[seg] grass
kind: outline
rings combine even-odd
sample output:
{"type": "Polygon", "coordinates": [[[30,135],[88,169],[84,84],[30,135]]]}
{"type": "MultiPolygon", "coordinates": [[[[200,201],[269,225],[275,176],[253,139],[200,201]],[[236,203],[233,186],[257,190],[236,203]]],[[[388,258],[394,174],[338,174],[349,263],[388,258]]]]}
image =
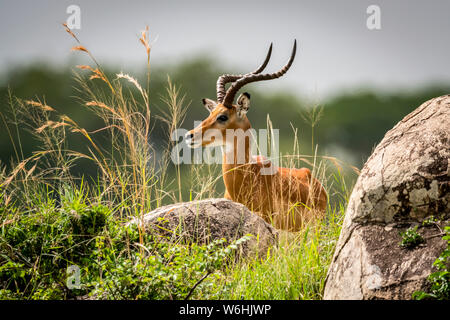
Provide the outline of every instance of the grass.
{"type": "Polygon", "coordinates": [[[62,191],[60,204],[44,191],[29,207],[5,206],[3,195],[0,202],[0,210],[2,222],[0,237],[0,299],[73,299],[81,297],[85,299],[184,299],[188,297],[198,299],[321,299],[324,281],[339,233],[344,207],[327,215],[327,219],[296,234],[285,234],[277,247],[272,247],[267,256],[238,260],[233,259],[234,246],[218,240],[206,246],[193,244],[186,245],[168,242],[165,238],[150,234],[141,235],[137,227],[127,227],[124,220],[117,215],[116,209],[99,204],[92,204],[83,189],[72,190],[68,187],[62,191]],[[79,289],[69,289],[67,283],[67,268],[75,265],[81,269],[79,289]]]}
{"type": "MultiPolygon", "coordinates": [[[[103,120],[104,127],[90,132],[42,100],[23,100],[9,94],[10,114],[1,117],[11,119],[7,126],[16,155],[11,171],[0,166],[0,299],[230,299],[321,299],[326,274],[339,233],[349,193],[342,171],[342,164],[336,159],[317,156],[317,148],[312,156],[299,155],[298,138],[294,144],[292,153],[281,157],[280,164],[291,167],[307,162],[313,168],[313,175],[327,182],[327,189],[334,202],[329,204],[325,217],[294,234],[283,233],[278,246],[273,247],[266,256],[238,260],[233,258],[235,249],[245,238],[233,243],[218,240],[206,245],[168,242],[166,238],[148,232],[139,225],[125,225],[131,218],[138,218],[163,204],[223,196],[216,189],[221,178],[220,167],[216,165],[192,165],[190,172],[177,165],[170,171],[170,153],[174,142],[169,141],[165,152],[157,158],[150,139],[153,121],[162,121],[170,132],[179,127],[186,112],[184,98],[177,87],[169,81],[163,101],[167,106],[164,119],[153,119],[150,101],[150,60],[151,46],[148,28],[143,31],[139,40],[144,45],[147,56],[147,82],[144,87],[131,75],[120,73],[113,77],[106,75],[92,54],[68,28],[64,27],[77,43],[72,49],[90,57],[93,64],[77,67],[88,76],[76,72],[78,100],[89,116],[96,116],[103,120]],[[21,151],[20,128],[26,128],[43,146],[28,158],[24,158],[21,151]],[[74,176],[70,169],[82,160],[92,161],[98,168],[97,180],[74,176]],[[77,135],[86,141],[86,150],[72,150],[65,139],[70,135],[77,135]],[[74,265],[80,269],[80,287],[71,289],[68,280],[72,276],[67,272],[74,265]],[[97,136],[100,132],[107,137],[108,144],[100,143],[97,136]]],[[[319,116],[313,116],[312,132],[319,116]]]]}
{"type": "Polygon", "coordinates": [[[278,247],[272,248],[267,257],[256,258],[233,265],[226,271],[226,275],[222,280],[224,288],[228,288],[222,297],[226,299],[257,299],[261,300],[268,299],[275,300],[296,299],[321,299],[326,275],[339,233],[344,211],[336,211],[328,216],[330,220],[304,230],[294,235],[285,235],[278,247]]]}
{"type": "Polygon", "coordinates": [[[202,247],[196,244],[178,245],[151,234],[141,234],[135,224],[127,228],[107,206],[89,204],[85,195],[76,190],[65,190],[60,205],[50,198],[42,199],[28,210],[22,211],[12,205],[4,207],[3,196],[0,208],[3,222],[0,237],[0,298],[6,299],[177,299],[209,297],[214,293],[200,281],[205,275],[216,274],[225,259],[233,253],[233,247],[219,240],[202,247]],[[68,284],[69,276],[67,270],[72,266],[77,266],[80,270],[80,288],[73,288],[68,284]]]}

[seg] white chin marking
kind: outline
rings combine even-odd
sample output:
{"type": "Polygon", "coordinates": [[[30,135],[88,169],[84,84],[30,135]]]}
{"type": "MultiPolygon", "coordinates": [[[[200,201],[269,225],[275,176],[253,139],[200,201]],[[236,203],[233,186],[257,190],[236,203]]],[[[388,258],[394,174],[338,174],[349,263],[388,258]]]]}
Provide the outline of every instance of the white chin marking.
{"type": "Polygon", "coordinates": [[[187,143],[187,146],[190,148],[194,149],[200,147],[201,147],[201,143],[187,143]]]}
{"type": "Polygon", "coordinates": [[[185,140],[186,145],[190,148],[195,148],[199,146],[201,144],[199,144],[195,142],[190,138],[186,139],[185,140]]]}

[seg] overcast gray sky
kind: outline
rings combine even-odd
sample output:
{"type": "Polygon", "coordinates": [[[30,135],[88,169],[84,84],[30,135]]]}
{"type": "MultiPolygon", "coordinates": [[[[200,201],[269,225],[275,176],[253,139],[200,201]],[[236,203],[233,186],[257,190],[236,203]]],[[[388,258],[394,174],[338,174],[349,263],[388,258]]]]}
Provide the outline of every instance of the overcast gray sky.
{"type": "Polygon", "coordinates": [[[320,99],[339,90],[349,90],[370,86],[390,90],[401,88],[411,89],[433,82],[450,84],[450,0],[421,1],[411,0],[382,1],[378,0],[277,1],[245,0],[208,1],[204,0],[130,1],[42,0],[38,1],[10,0],[0,0],[0,70],[38,58],[57,63],[63,63],[76,53],[70,51],[73,41],[59,24],[67,20],[66,8],[73,3],[81,7],[81,30],[75,30],[82,41],[101,62],[116,63],[118,69],[126,70],[145,63],[145,52],[137,41],[140,30],[149,25],[152,37],[159,36],[152,50],[152,61],[156,64],[181,61],[200,53],[206,53],[214,57],[224,65],[248,71],[258,65],[263,58],[270,42],[274,41],[274,50],[268,71],[274,71],[287,61],[294,38],[300,42],[295,64],[284,78],[268,83],[261,83],[261,87],[269,89],[283,87],[293,88],[307,97],[320,99]],[[366,25],[367,16],[366,9],[373,3],[381,8],[381,30],[369,30],[366,25]]]}

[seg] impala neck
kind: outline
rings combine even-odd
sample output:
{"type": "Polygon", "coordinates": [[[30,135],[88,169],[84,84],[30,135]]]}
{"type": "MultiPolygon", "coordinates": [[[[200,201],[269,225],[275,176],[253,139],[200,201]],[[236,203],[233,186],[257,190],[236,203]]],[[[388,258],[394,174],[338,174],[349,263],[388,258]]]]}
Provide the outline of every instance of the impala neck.
{"type": "Polygon", "coordinates": [[[247,136],[244,142],[238,142],[236,138],[234,139],[234,143],[225,145],[222,150],[223,150],[223,162],[222,167],[224,171],[227,170],[232,169],[239,166],[250,162],[251,152],[250,144],[250,140],[247,136]]]}
{"type": "Polygon", "coordinates": [[[250,162],[251,156],[250,140],[247,136],[244,141],[239,143],[235,137],[234,142],[223,146],[223,162],[222,166],[223,180],[228,193],[234,201],[238,201],[242,195],[242,188],[245,181],[248,180],[248,166],[245,165],[250,162]]]}

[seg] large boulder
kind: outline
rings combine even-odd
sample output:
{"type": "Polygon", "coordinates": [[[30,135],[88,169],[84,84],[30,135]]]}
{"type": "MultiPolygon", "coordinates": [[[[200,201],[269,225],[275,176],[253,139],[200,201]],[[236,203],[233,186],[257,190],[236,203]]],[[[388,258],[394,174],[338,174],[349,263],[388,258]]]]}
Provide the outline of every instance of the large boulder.
{"type": "Polygon", "coordinates": [[[427,101],[407,116],[388,132],[365,164],[350,197],[340,236],[325,283],[324,299],[410,299],[413,292],[427,288],[427,276],[434,271],[432,264],[447,245],[441,238],[443,226],[449,223],[450,211],[450,94],[427,101]],[[399,244],[402,240],[400,233],[412,227],[417,227],[417,232],[424,238],[425,242],[413,248],[403,248],[399,244]],[[423,219],[433,215],[438,222],[423,224],[423,219]]]}
{"type": "MultiPolygon", "coordinates": [[[[265,254],[270,246],[275,245],[279,234],[273,227],[243,205],[223,198],[180,203],[164,206],[144,215],[142,221],[148,232],[156,232],[174,241],[193,242],[201,244],[207,244],[214,240],[225,238],[227,243],[239,239],[248,234],[252,235],[248,241],[244,242],[240,248],[241,254],[256,253],[265,254]]],[[[129,223],[139,223],[142,219],[134,219],[129,223]]]]}

